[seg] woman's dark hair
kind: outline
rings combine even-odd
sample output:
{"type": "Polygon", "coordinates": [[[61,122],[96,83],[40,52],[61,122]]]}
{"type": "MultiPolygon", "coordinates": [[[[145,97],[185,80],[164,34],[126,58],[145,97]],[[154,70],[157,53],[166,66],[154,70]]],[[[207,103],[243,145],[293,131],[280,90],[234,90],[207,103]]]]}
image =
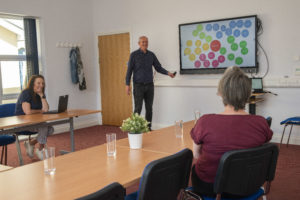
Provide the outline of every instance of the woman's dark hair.
{"type": "Polygon", "coordinates": [[[249,99],[249,98],[251,94],[251,81],[248,77],[239,67],[235,66],[228,68],[225,72],[219,83],[218,89],[218,93],[222,96],[224,105],[230,105],[234,107],[234,110],[245,109],[245,105],[249,99]]]}
{"type": "Polygon", "coordinates": [[[29,80],[26,88],[25,89],[25,90],[29,90],[33,100],[34,101],[36,102],[37,98],[36,100],[36,94],[34,92],[34,84],[36,79],[39,78],[43,79],[44,83],[43,92],[44,94],[45,88],[45,80],[43,76],[41,75],[32,75],[29,80]]]}

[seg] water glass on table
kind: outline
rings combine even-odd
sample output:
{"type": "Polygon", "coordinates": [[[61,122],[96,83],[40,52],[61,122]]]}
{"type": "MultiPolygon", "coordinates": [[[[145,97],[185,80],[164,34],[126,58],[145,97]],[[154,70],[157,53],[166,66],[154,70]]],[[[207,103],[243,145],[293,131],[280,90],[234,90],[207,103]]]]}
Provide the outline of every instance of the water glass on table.
{"type": "Polygon", "coordinates": [[[182,138],[183,136],[183,121],[181,120],[176,120],[175,123],[175,134],[176,138],[182,138]]]}
{"type": "Polygon", "coordinates": [[[199,110],[195,110],[194,113],[194,115],[195,119],[194,124],[196,124],[198,120],[199,119],[201,114],[199,110]]]}
{"type": "Polygon", "coordinates": [[[43,152],[44,169],[44,173],[47,174],[55,174],[56,169],[55,164],[55,147],[45,147],[42,152],[43,152]]]}
{"type": "Polygon", "coordinates": [[[115,156],[116,154],[116,134],[114,133],[109,133],[107,134],[106,134],[107,150],[107,155],[110,156],[115,156]]]}

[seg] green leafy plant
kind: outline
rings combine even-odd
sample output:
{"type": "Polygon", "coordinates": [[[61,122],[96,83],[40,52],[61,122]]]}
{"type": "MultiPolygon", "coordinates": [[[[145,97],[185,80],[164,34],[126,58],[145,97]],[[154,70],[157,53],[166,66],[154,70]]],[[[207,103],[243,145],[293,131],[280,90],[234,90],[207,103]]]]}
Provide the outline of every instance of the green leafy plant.
{"type": "Polygon", "coordinates": [[[130,117],[125,120],[124,119],[121,127],[120,127],[122,131],[127,132],[129,132],[133,134],[137,134],[145,132],[147,132],[149,131],[148,124],[150,123],[141,116],[136,113],[135,113],[130,117]]]}

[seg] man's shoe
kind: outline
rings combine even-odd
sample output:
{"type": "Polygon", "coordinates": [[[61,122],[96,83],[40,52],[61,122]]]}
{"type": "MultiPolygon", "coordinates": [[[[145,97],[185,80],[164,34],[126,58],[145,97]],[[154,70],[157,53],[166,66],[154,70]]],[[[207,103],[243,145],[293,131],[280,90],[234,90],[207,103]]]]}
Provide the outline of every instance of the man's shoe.
{"type": "Polygon", "coordinates": [[[37,147],[35,150],[35,153],[40,160],[43,160],[43,150],[39,150],[37,147]]]}
{"type": "Polygon", "coordinates": [[[31,158],[33,158],[34,154],[34,145],[31,145],[29,141],[25,141],[24,144],[26,151],[27,155],[31,158]]]}

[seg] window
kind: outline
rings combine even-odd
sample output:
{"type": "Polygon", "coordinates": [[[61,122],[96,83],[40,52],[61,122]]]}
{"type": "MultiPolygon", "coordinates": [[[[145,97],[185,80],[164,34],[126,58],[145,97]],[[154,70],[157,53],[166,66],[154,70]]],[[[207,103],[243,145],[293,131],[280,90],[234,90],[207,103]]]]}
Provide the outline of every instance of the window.
{"type": "Polygon", "coordinates": [[[19,94],[25,87],[29,77],[33,74],[37,74],[39,72],[38,67],[37,42],[36,32],[35,19],[27,19],[22,17],[8,16],[4,16],[0,15],[0,104],[17,102],[16,101],[19,94]]]}

